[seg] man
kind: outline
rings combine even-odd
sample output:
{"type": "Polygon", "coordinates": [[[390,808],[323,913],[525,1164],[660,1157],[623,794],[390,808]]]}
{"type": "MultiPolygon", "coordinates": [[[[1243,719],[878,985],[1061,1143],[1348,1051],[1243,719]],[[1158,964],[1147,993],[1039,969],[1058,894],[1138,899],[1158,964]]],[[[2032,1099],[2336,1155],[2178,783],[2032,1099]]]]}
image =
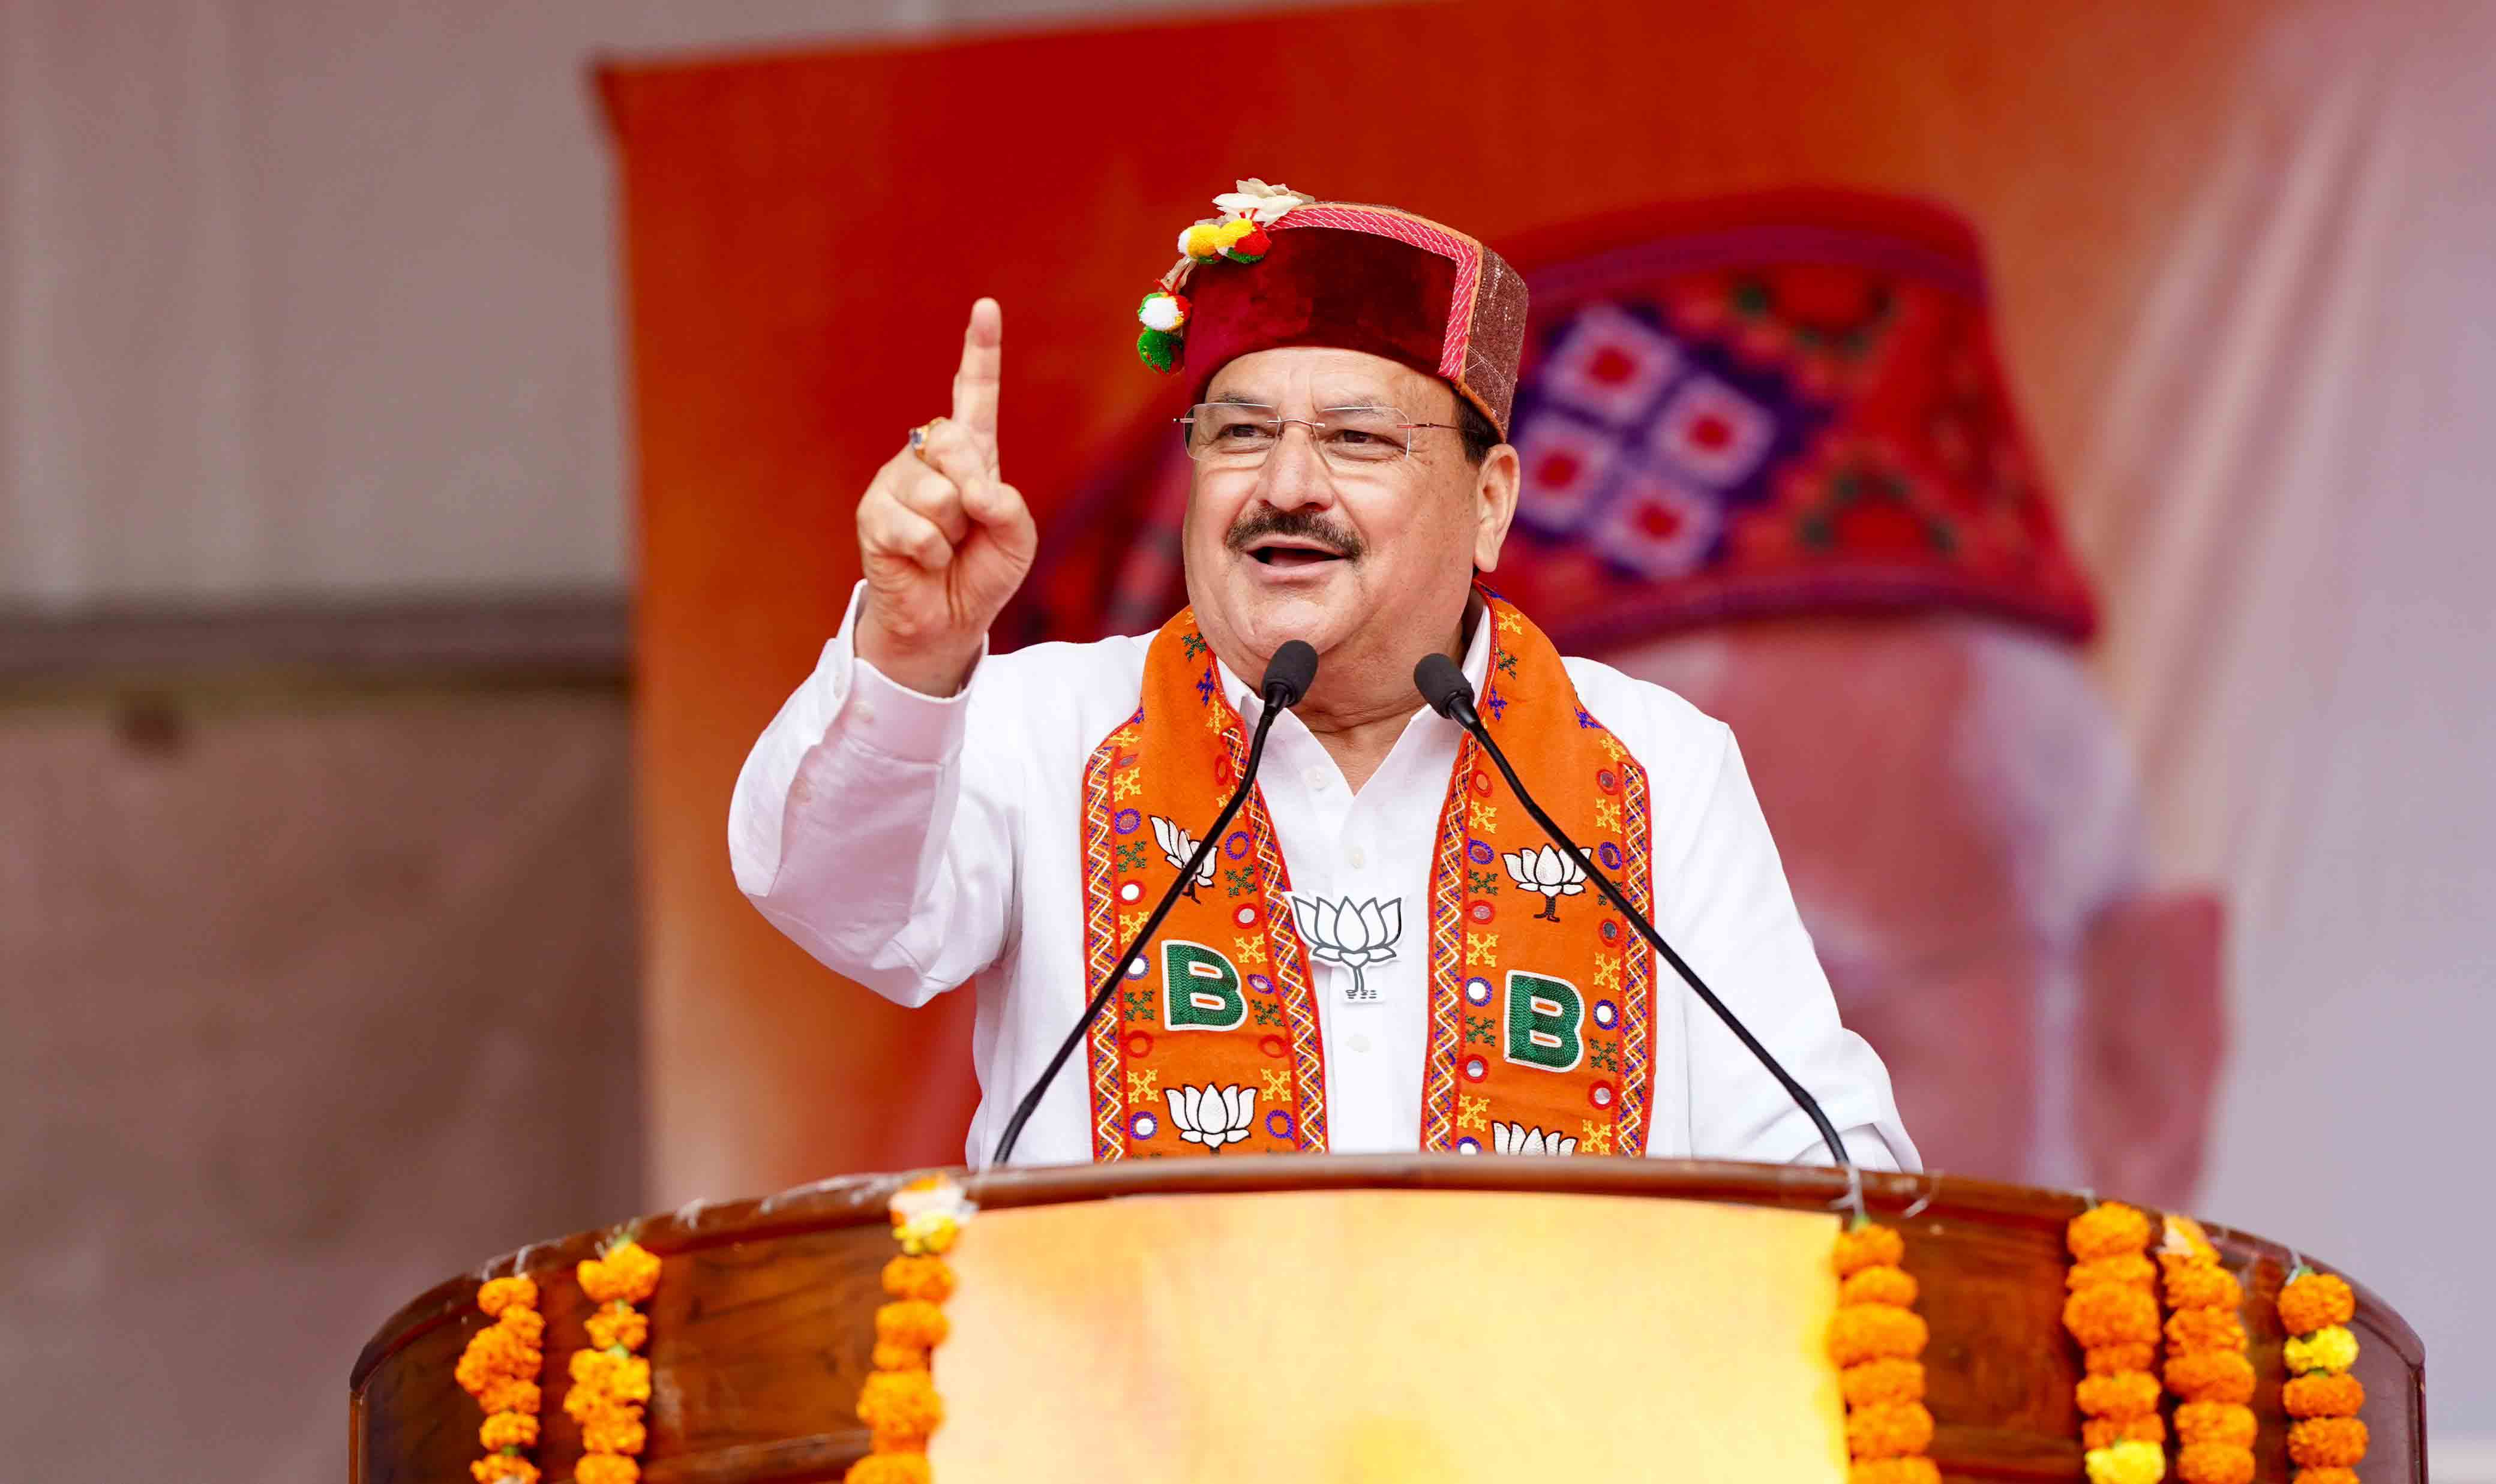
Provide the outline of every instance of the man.
{"type": "Polygon", "coordinates": [[[1041,1161],[1287,1151],[1694,1155],[1780,1161],[1826,1158],[1808,1119],[1547,842],[1469,737],[1420,704],[1413,666],[1432,652],[1457,658],[1527,784],[1825,1107],[1856,1160],[1879,1168],[1916,1165],[1880,1060],[1839,1023],[1730,732],[1666,691],[1557,652],[1524,614],[1474,583],[1498,567],[1520,488],[1516,451],[1504,443],[1525,322],[1522,285],[1503,259],[1442,226],[1388,209],[1326,203],[1249,180],[1181,238],[1185,257],[1145,303],[1139,352],[1196,389],[1178,435],[1194,468],[1181,542],[1188,607],[1151,635],[986,655],[987,630],[1029,572],[1038,538],[1021,497],[1002,479],[995,433],[1002,335],[998,305],[974,306],[950,417],[925,427],[876,476],[858,512],[864,577],[840,634],[758,743],[738,782],[729,831],[738,883],[771,920],[829,966],[906,1005],[968,981],[980,999],[975,1049],[983,1094],[967,1153],[986,1163],[1009,1116],[1237,782],[1266,664],[1292,638],[1323,656],[1308,696],[1274,724],[1256,791],[1041,1106],[1016,1155],[1041,1161]]]}

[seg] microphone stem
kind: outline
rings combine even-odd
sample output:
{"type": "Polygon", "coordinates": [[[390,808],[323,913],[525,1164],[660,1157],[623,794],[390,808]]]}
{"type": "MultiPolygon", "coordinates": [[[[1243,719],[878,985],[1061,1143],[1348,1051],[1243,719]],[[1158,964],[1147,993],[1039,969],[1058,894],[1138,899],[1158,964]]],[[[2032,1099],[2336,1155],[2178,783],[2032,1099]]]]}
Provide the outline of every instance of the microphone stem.
{"type": "Polygon", "coordinates": [[[1252,789],[1270,727],[1287,708],[1269,693],[1256,726],[1239,784],[1157,906],[1100,986],[1076,1023],[1015,1109],[1005,1129],[989,1167],[1006,1166],[1028,1120],[1035,1114],[1045,1093],[1122,982],[1128,970],[1172,910],[1186,883],[1193,880],[1252,789]]]}
{"type": "Polygon", "coordinates": [[[1627,898],[1623,892],[1534,800],[1470,703],[1461,703],[1456,718],[1484,748],[1527,812],[1547,834],[1572,855],[1637,931],[1674,969],[1704,1003],[1781,1085],[1809,1117],[1839,1168],[1851,1170],[1854,1164],[1833,1125],[1811,1094],[1794,1078],[1627,898]]]}

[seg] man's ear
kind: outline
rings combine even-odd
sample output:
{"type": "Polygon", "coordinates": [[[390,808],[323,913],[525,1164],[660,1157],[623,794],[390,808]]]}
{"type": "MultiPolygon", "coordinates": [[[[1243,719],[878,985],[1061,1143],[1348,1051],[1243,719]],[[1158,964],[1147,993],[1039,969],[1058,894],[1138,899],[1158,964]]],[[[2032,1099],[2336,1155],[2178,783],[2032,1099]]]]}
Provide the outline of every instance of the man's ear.
{"type": "Polygon", "coordinates": [[[1514,515],[1521,486],[1520,463],[1515,448],[1504,443],[1488,451],[1478,473],[1476,497],[1478,520],[1474,559],[1479,572],[1495,571],[1500,551],[1514,515]]]}
{"type": "Polygon", "coordinates": [[[2075,1090],[2078,1130],[2093,1190],[2168,1210],[2188,1208],[2203,1169],[2216,1079],[2224,1062],[2229,1033],[2224,975],[2224,905],[2215,892],[2180,891],[2135,894],[2105,910],[2091,924],[2083,951],[2083,995],[2075,1090]]]}

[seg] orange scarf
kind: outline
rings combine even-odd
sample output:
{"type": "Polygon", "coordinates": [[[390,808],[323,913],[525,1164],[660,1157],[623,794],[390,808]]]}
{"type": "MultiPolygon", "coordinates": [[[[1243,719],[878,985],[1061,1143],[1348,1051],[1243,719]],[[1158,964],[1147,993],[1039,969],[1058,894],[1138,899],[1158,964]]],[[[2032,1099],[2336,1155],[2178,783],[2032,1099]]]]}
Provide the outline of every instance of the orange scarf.
{"type": "MultiPolygon", "coordinates": [[[[1095,1159],[1219,1153],[1326,1151],[1326,1084],[1312,956],[1361,972],[1394,954],[1427,953],[1428,1031],[1419,1145],[1423,1151],[1643,1154],[1651,1082],[1651,951],[1532,820],[1470,734],[1459,747],[1435,842],[1425,931],[1406,938],[1399,904],[1300,901],[1298,913],[1262,792],[1254,791],[1089,1036],[1095,1159]]],[[[1089,981],[1098,984],[1194,847],[1190,832],[1217,814],[1245,766],[1248,731],[1227,696],[1191,609],[1179,612],[1148,648],[1139,710],[1092,751],[1083,775],[1082,852],[1089,981]]],[[[1491,625],[1489,680],[1479,703],[1483,718],[1533,792],[1642,911],[1651,911],[1647,780],[1629,751],[1580,705],[1554,645],[1512,605],[1484,591],[1482,622],[1491,625]]]]}

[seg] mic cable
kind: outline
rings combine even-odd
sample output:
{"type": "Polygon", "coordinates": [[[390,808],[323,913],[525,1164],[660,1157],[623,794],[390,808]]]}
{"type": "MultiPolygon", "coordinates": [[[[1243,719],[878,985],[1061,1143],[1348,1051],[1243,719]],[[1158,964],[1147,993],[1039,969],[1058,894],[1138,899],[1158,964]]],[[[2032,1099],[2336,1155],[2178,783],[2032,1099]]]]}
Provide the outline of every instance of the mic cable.
{"type": "Polygon", "coordinates": [[[1077,1021],[1016,1107],[1002,1135],[989,1167],[1004,1167],[1048,1087],[1113,995],[1127,972],[1202,865],[1253,788],[1269,729],[1282,713],[1300,702],[1314,679],[1320,660],[1315,649],[1304,641],[1295,639],[1278,646],[1265,671],[1260,691],[1265,704],[1254,730],[1242,775],[1232,795],[1144,923],[1102,983],[1077,1021]]]}
{"type": "Polygon", "coordinates": [[[1812,1122],[1839,1168],[1852,1171],[1854,1164],[1836,1129],[1812,1095],[1794,1079],[1664,938],[1651,922],[1537,803],[1482,723],[1473,703],[1474,690],[1454,661],[1443,653],[1433,653],[1421,659],[1414,673],[1415,685],[1431,708],[1460,726],[1481,743],[1534,820],[1584,869],[1590,879],[1780,1084],[1812,1122]]]}

